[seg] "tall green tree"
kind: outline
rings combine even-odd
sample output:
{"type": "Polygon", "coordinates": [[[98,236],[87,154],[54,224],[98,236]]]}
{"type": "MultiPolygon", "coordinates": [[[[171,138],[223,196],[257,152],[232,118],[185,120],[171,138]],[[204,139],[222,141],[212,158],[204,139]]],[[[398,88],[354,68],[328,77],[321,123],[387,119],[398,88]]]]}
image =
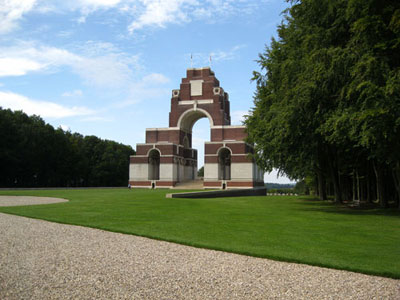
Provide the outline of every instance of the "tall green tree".
{"type": "Polygon", "coordinates": [[[256,159],[267,171],[274,167],[294,179],[301,179],[311,175],[315,177],[319,196],[324,199],[329,186],[333,187],[336,202],[353,198],[377,198],[384,207],[389,200],[400,200],[399,144],[400,140],[400,2],[384,0],[304,0],[291,2],[291,6],[284,14],[285,18],[278,30],[279,40],[273,40],[258,60],[262,71],[253,73],[257,86],[254,109],[246,121],[250,141],[256,145],[256,159]]]}
{"type": "Polygon", "coordinates": [[[125,186],[128,180],[129,156],[136,152],[129,146],[91,136],[85,137],[77,133],[65,132],[60,128],[55,130],[51,125],[47,124],[38,116],[28,116],[20,111],[5,110],[0,108],[0,164],[1,168],[0,177],[0,187],[49,187],[88,186],[125,186]]]}

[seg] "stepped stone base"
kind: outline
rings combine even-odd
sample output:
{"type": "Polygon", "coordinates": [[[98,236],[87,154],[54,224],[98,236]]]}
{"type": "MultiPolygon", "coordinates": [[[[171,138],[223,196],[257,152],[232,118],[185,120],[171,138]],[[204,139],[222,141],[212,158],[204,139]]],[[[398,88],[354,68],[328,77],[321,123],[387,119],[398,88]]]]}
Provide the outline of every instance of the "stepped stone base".
{"type": "Polygon", "coordinates": [[[202,189],[204,188],[203,184],[203,180],[202,179],[198,179],[196,180],[183,182],[177,183],[173,189],[189,189],[193,190],[198,189],[202,189]]]}

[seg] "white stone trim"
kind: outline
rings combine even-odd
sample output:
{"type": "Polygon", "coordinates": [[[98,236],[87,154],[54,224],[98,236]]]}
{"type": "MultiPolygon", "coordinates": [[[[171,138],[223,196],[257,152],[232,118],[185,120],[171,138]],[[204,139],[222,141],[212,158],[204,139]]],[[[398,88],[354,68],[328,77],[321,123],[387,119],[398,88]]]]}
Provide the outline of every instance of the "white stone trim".
{"type": "Polygon", "coordinates": [[[228,144],[245,144],[249,146],[250,147],[254,148],[254,146],[243,141],[233,141],[227,140],[223,140],[221,141],[208,141],[203,143],[208,144],[223,144],[225,142],[228,144]]]}
{"type": "Polygon", "coordinates": [[[137,145],[142,146],[154,146],[154,143],[138,143],[135,145],[139,146],[137,145]]]}
{"type": "Polygon", "coordinates": [[[177,127],[170,127],[166,128],[146,128],[146,131],[167,131],[174,130],[178,130],[181,128],[177,127]]]}
{"type": "Polygon", "coordinates": [[[134,189],[152,189],[151,185],[147,186],[132,185],[134,186],[130,186],[134,189]]]}
{"type": "Polygon", "coordinates": [[[159,171],[160,179],[158,180],[163,181],[174,181],[174,163],[168,163],[162,164],[161,162],[159,171]]]}
{"type": "Polygon", "coordinates": [[[241,162],[243,163],[231,163],[231,180],[236,181],[254,181],[256,178],[254,172],[254,163],[250,162],[246,163],[241,162]]]}
{"type": "Polygon", "coordinates": [[[129,169],[129,180],[132,181],[148,181],[148,164],[130,164],[129,169]]]}
{"type": "Polygon", "coordinates": [[[198,71],[208,69],[212,69],[209,67],[203,67],[199,68],[189,68],[186,70],[197,70],[198,71]]]}
{"type": "Polygon", "coordinates": [[[216,126],[211,126],[211,129],[223,129],[238,128],[246,128],[246,126],[244,125],[214,125],[216,126]]]}
{"type": "MultiPolygon", "coordinates": [[[[147,153],[147,155],[136,155],[131,157],[148,157],[149,152],[155,149],[155,150],[159,150],[157,151],[162,152],[157,148],[151,148],[147,153]]],[[[160,154],[160,157],[182,157],[178,155],[164,155],[160,154]]],[[[187,159],[189,159],[188,157],[187,159]]]]}
{"type": "Polygon", "coordinates": [[[167,141],[159,141],[161,142],[153,143],[138,143],[135,145],[146,146],[152,146],[153,148],[157,145],[173,145],[175,144],[167,141]]]}
{"type": "Polygon", "coordinates": [[[179,98],[180,92],[180,90],[178,89],[173,89],[172,92],[172,98],[179,98]]]}
{"type": "Polygon", "coordinates": [[[180,128],[181,128],[182,122],[186,115],[194,111],[203,113],[209,120],[210,122],[210,126],[212,129],[214,123],[212,117],[206,110],[199,108],[196,109],[192,108],[187,110],[179,117],[177,124],[177,127],[180,128]]]}
{"type": "Polygon", "coordinates": [[[204,99],[200,100],[186,100],[180,101],[179,100],[178,105],[192,105],[196,103],[199,105],[204,104],[211,104],[213,103],[213,99],[204,99]]]}
{"type": "MultiPolygon", "coordinates": [[[[231,182],[256,182],[255,180],[249,179],[237,179],[223,180],[219,179],[215,180],[209,180],[211,179],[205,180],[204,178],[204,182],[217,181],[219,181],[224,182],[224,181],[228,183],[231,182]]],[[[228,187],[231,188],[242,188],[240,187],[228,187]]]]}
{"type": "Polygon", "coordinates": [[[225,144],[223,143],[230,144],[248,144],[243,141],[226,140],[221,140],[223,141],[206,141],[205,144],[225,144]]]}
{"type": "Polygon", "coordinates": [[[223,145],[223,146],[219,148],[218,149],[216,153],[217,153],[218,156],[219,154],[219,152],[224,148],[228,149],[228,151],[229,149],[231,156],[233,152],[232,149],[224,144],[223,145]]]}
{"type": "Polygon", "coordinates": [[[205,163],[204,166],[204,175],[205,181],[218,181],[218,163],[205,163]]]}
{"type": "Polygon", "coordinates": [[[146,156],[148,157],[150,152],[154,150],[158,151],[160,155],[161,158],[161,150],[157,148],[153,145],[153,148],[149,149],[146,156]]]}
{"type": "Polygon", "coordinates": [[[203,92],[202,85],[204,81],[205,80],[200,79],[198,80],[190,80],[190,95],[193,96],[202,96],[203,92]]]}

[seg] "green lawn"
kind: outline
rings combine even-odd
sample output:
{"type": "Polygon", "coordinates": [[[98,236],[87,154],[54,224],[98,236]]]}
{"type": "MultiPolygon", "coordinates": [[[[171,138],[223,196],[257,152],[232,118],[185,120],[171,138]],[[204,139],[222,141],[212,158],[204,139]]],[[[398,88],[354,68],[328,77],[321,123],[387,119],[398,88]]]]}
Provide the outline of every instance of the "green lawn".
{"type": "Polygon", "coordinates": [[[81,190],[52,190],[0,191],[1,195],[30,195],[66,198],[71,202],[57,204],[15,207],[0,207],[0,212],[9,213],[68,224],[74,224],[171,241],[183,244],[287,261],[298,262],[396,278],[400,278],[400,213],[395,210],[356,210],[336,206],[328,202],[315,201],[306,198],[273,196],[203,199],[166,199],[165,195],[169,190],[88,189],[87,189],[81,190]]]}

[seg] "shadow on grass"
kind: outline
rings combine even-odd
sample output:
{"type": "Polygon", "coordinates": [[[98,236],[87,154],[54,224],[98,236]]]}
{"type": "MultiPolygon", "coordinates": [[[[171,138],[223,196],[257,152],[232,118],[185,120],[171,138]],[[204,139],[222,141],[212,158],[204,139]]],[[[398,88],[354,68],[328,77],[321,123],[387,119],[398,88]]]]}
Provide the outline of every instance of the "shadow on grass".
{"type": "Polygon", "coordinates": [[[351,207],[347,205],[343,204],[337,204],[332,201],[322,201],[315,198],[303,198],[297,203],[299,206],[303,206],[302,210],[307,211],[315,211],[334,214],[351,215],[372,215],[394,217],[400,217],[400,210],[396,208],[380,208],[379,206],[351,207]]]}

